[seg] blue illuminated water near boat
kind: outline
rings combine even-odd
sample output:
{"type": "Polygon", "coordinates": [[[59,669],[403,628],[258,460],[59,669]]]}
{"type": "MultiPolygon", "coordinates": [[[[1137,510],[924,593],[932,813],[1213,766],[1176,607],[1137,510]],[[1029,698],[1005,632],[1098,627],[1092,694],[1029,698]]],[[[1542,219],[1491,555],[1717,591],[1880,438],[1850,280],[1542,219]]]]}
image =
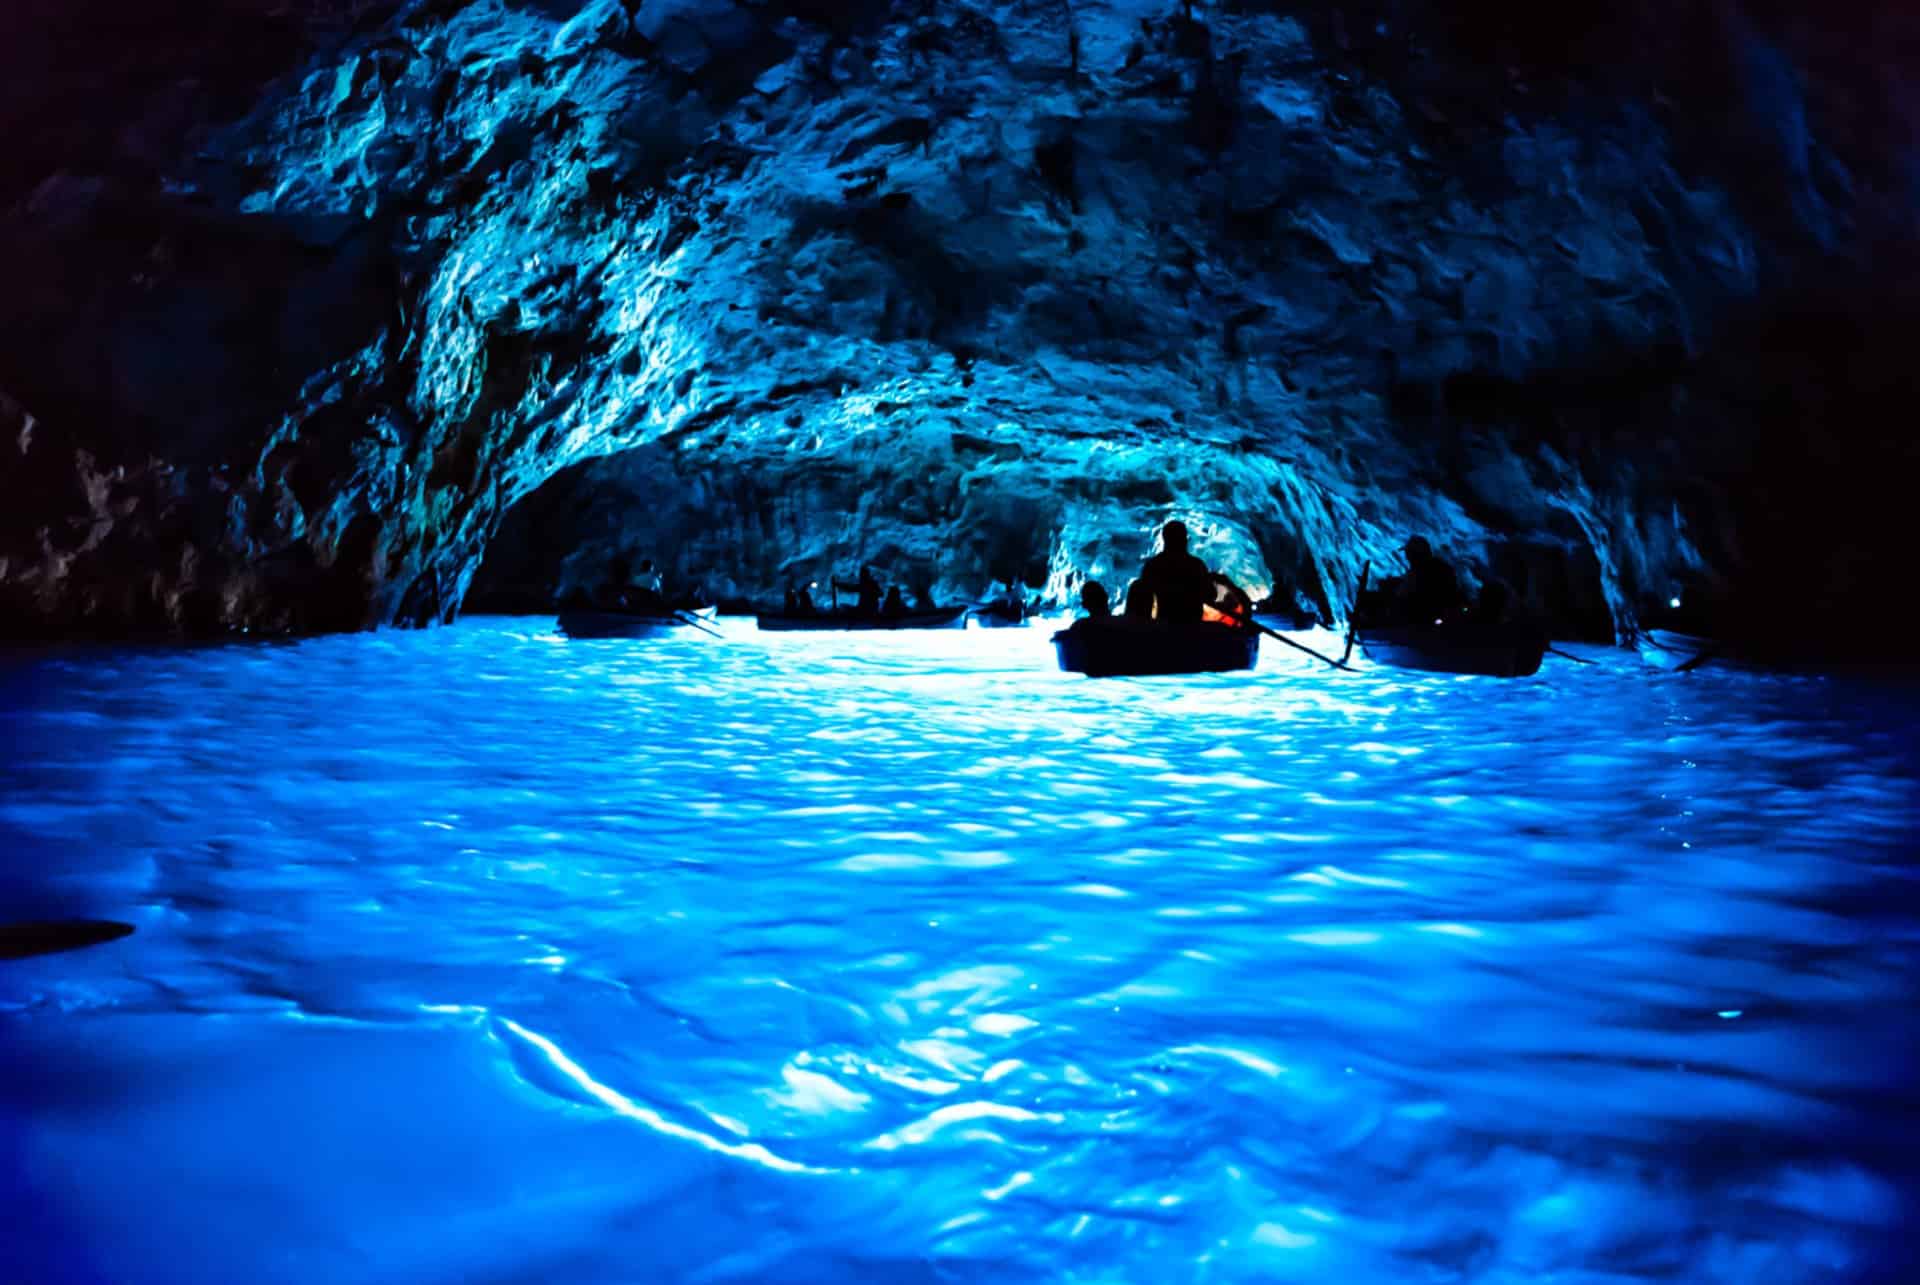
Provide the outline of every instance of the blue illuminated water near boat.
{"type": "Polygon", "coordinates": [[[473,621],[448,630],[178,651],[79,652],[15,659],[6,672],[0,883],[9,912],[129,918],[132,939],[0,967],[0,1179],[15,1280],[147,1282],[1673,1280],[1816,1281],[1898,1272],[1916,1140],[1910,1002],[1920,918],[1912,858],[1919,812],[1912,689],[1829,679],[1648,672],[1628,655],[1515,681],[1322,672],[1270,652],[1254,676],[1098,682],[1057,674],[1041,630],[869,638],[795,635],[569,644],[531,622],[473,621]]]}

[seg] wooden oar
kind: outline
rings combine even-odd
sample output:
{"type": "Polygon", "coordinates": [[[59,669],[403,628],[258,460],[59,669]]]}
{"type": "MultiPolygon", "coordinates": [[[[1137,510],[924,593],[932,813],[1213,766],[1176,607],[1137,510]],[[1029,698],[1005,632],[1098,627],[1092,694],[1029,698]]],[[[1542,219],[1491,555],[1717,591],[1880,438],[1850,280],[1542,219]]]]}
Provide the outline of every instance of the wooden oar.
{"type": "Polygon", "coordinates": [[[674,608],[673,615],[677,619],[717,638],[724,637],[717,631],[707,626],[691,614],[674,608]]]}
{"type": "Polygon", "coordinates": [[[18,959],[70,950],[120,939],[134,932],[133,925],[114,921],[92,920],[0,923],[0,959],[18,959]]]}
{"type": "Polygon", "coordinates": [[[1367,589],[1370,577],[1371,564],[1369,560],[1363,563],[1363,574],[1349,617],[1349,629],[1346,646],[1342,659],[1343,663],[1350,658],[1357,641],[1357,617],[1360,607],[1360,601],[1367,589]]]}
{"type": "Polygon", "coordinates": [[[1545,649],[1547,653],[1583,664],[1595,664],[1592,660],[1564,651],[1549,644],[1545,649]]]}
{"type": "Polygon", "coordinates": [[[1247,622],[1250,627],[1291,647],[1340,670],[1353,672],[1350,666],[1341,661],[1335,660],[1289,638],[1275,630],[1249,618],[1247,622]]]}

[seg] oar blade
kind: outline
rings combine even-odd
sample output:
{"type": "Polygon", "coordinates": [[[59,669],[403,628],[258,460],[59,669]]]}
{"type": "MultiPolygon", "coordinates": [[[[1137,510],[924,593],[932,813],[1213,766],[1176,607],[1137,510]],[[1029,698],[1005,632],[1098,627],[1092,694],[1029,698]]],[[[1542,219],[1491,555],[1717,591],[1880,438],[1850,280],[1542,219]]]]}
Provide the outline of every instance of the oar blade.
{"type": "Polygon", "coordinates": [[[96,920],[68,920],[64,921],[37,921],[0,924],[0,959],[18,959],[67,951],[117,940],[135,932],[134,925],[114,921],[96,920]]]}

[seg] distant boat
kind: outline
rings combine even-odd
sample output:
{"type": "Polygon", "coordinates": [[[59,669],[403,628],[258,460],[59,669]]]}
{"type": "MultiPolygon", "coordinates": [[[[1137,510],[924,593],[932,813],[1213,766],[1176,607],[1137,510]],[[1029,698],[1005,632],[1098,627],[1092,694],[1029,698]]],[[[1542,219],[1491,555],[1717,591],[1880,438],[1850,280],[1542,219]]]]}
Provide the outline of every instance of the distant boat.
{"type": "Polygon", "coordinates": [[[1052,637],[1061,669],[1094,677],[1168,675],[1249,670],[1257,663],[1260,636],[1255,630],[1214,623],[1166,624],[1118,618],[1099,621],[1083,619],[1052,637]]]}
{"type": "Polygon", "coordinates": [[[1634,641],[1637,650],[1645,662],[1657,668],[1672,670],[1692,669],[1717,657],[1722,652],[1722,645],[1715,639],[1654,628],[1643,632],[1634,641]]]}
{"type": "Polygon", "coordinates": [[[1357,635],[1362,651],[1373,660],[1396,667],[1427,672],[1512,677],[1526,677],[1538,672],[1549,642],[1544,632],[1524,625],[1488,625],[1460,622],[1436,626],[1362,629],[1357,635]]]}
{"type": "Polygon", "coordinates": [[[623,609],[577,606],[563,608],[558,615],[558,629],[571,638],[582,639],[635,638],[699,631],[701,625],[709,626],[716,613],[715,607],[687,608],[623,609]]]}
{"type": "Polygon", "coordinates": [[[758,628],[771,631],[896,630],[915,630],[964,628],[969,608],[964,606],[911,611],[896,615],[879,615],[849,611],[833,611],[808,614],[764,613],[756,617],[758,628]]]}
{"type": "Polygon", "coordinates": [[[1023,608],[1007,602],[996,602],[981,606],[973,607],[972,614],[974,621],[983,628],[1007,628],[1024,626],[1034,617],[1023,608]]]}

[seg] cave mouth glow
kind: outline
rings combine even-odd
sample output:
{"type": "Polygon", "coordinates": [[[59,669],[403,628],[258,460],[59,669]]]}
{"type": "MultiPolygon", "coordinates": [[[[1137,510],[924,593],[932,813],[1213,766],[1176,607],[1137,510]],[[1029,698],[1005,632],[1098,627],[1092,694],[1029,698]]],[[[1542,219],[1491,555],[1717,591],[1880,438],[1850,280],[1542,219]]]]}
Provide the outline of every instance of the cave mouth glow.
{"type": "Polygon", "coordinates": [[[1091,681],[1056,672],[1042,627],[887,637],[763,635],[723,617],[720,639],[572,643],[541,617],[198,650],[70,650],[13,657],[1,709],[17,757],[0,811],[0,893],[44,917],[113,911],[138,926],[126,940],[0,969],[0,1067],[11,1261],[31,1281],[698,1280],[1403,1279],[1419,1271],[1508,1280],[1601,1271],[1700,1280],[1867,1278],[1899,1257],[1915,1169],[1904,954],[1920,929],[1912,881],[1919,697],[1910,687],[1729,669],[1657,674],[1606,648],[1515,681],[1325,671],[1276,649],[1245,677],[1091,681]]]}

